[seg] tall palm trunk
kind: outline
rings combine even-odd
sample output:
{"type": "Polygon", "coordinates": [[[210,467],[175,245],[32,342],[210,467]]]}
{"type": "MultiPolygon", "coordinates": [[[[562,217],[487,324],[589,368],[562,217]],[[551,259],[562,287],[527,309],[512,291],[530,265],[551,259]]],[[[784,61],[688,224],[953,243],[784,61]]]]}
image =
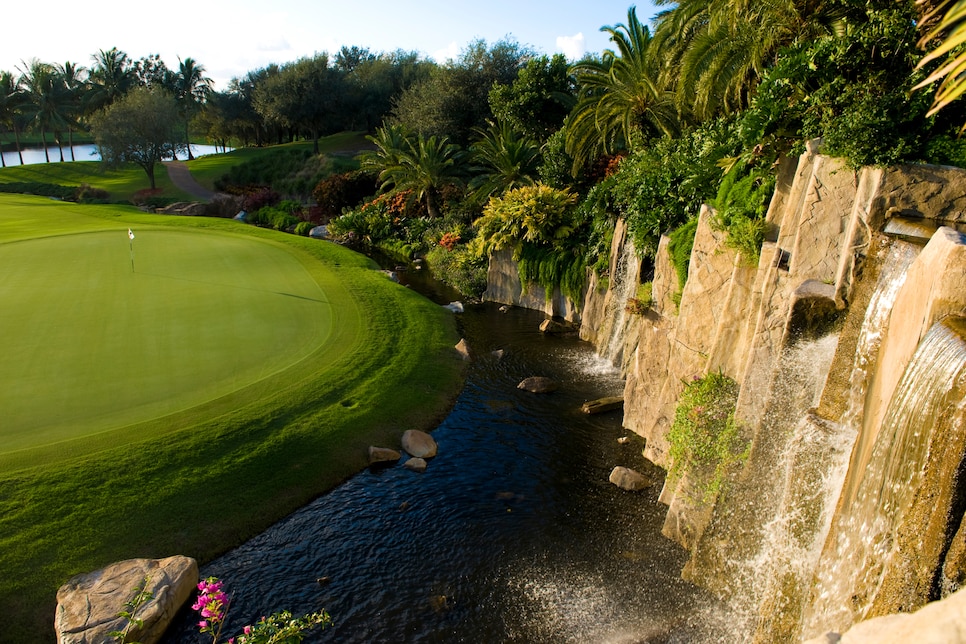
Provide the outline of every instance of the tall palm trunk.
{"type": "Polygon", "coordinates": [[[50,163],[48,148],[46,137],[46,133],[45,129],[41,128],[42,140],[45,156],[46,163],[50,163]]]}
{"type": "Polygon", "coordinates": [[[20,165],[24,165],[24,162],[22,154],[22,148],[19,139],[19,133],[18,129],[15,124],[14,128],[15,143],[18,154],[20,165]]]}

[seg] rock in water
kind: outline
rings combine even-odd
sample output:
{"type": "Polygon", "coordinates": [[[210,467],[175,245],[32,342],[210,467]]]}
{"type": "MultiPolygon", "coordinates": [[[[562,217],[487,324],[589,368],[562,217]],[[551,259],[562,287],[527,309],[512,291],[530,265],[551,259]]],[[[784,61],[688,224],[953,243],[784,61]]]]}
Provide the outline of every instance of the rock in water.
{"type": "Polygon", "coordinates": [[[522,389],[534,393],[547,393],[552,392],[558,389],[557,383],[548,377],[538,376],[533,376],[525,379],[518,384],[518,389],[522,389]]]}
{"type": "Polygon", "coordinates": [[[75,576],[57,591],[57,606],[54,625],[59,644],[87,644],[115,641],[109,635],[110,631],[123,630],[129,625],[126,619],[118,617],[142,586],[151,596],[137,611],[134,616],[142,621],[140,626],[133,624],[127,640],[150,644],[158,642],[178,610],[193,594],[199,580],[198,566],[194,559],[183,556],[173,556],[163,559],[134,559],[114,563],[100,570],[75,576]]]}
{"type": "Polygon", "coordinates": [[[428,433],[417,430],[408,430],[403,434],[402,441],[402,447],[410,456],[424,459],[431,458],[437,454],[437,445],[434,439],[428,433]]]}
{"type": "Polygon", "coordinates": [[[402,466],[412,471],[421,473],[426,471],[427,467],[427,463],[425,459],[416,457],[418,458],[412,458],[406,461],[402,466]]]}
{"type": "Polygon", "coordinates": [[[469,346],[465,338],[463,338],[455,347],[455,349],[460,356],[461,356],[463,360],[470,360],[471,354],[469,346]]]}
{"type": "Polygon", "coordinates": [[[632,469],[621,466],[617,466],[612,471],[608,480],[618,487],[628,491],[639,491],[648,487],[652,484],[648,478],[632,469]]]}
{"type": "Polygon", "coordinates": [[[397,462],[401,457],[401,453],[393,449],[371,446],[370,445],[368,452],[369,464],[372,465],[389,464],[397,462]]]}

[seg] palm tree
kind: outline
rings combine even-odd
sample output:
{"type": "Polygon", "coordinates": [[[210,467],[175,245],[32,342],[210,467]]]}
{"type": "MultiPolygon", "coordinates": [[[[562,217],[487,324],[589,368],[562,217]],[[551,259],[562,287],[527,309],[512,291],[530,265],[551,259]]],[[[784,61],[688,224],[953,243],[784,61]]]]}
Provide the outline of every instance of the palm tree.
{"type": "MultiPolygon", "coordinates": [[[[839,28],[843,9],[826,0],[771,0],[760,2],[745,0],[673,0],[674,7],[659,13],[656,19],[655,42],[665,60],[664,77],[675,86],[679,108],[692,111],[701,120],[723,113],[731,113],[746,107],[764,71],[773,64],[780,49],[794,43],[827,35],[839,28]]],[[[671,4],[672,0],[656,0],[658,4],[671,4]]]]}
{"type": "Polygon", "coordinates": [[[100,50],[93,57],[94,64],[89,72],[90,92],[87,98],[86,112],[90,113],[106,107],[125,94],[137,85],[136,70],[127,54],[115,48],[106,51],[100,50]]]}
{"type": "Polygon", "coordinates": [[[598,156],[626,149],[635,133],[672,136],[679,130],[679,119],[673,95],[662,86],[660,62],[649,30],[637,18],[635,8],[630,7],[627,25],[608,26],[601,29],[609,34],[619,51],[605,50],[600,60],[586,60],[571,67],[578,84],[578,102],[565,123],[566,149],[574,160],[574,172],[598,156]]]}
{"type": "MultiPolygon", "coordinates": [[[[44,148],[46,162],[50,162],[46,136],[47,131],[59,132],[66,124],[67,92],[54,66],[33,58],[21,71],[21,84],[27,97],[26,114],[28,118],[40,131],[44,148]]],[[[60,161],[64,161],[62,148],[57,136],[58,146],[60,150],[60,161]]]]}
{"type": "MultiPolygon", "coordinates": [[[[21,165],[23,165],[22,149],[19,138],[19,132],[23,116],[24,96],[17,80],[11,72],[0,72],[0,126],[7,127],[14,133],[15,143],[21,165]]],[[[0,153],[0,161],[2,167],[6,167],[5,161],[0,153]]]]}
{"type": "Polygon", "coordinates": [[[540,150],[536,141],[529,137],[520,135],[505,122],[493,123],[485,130],[476,130],[480,137],[471,147],[472,160],[478,165],[474,169],[474,178],[469,185],[480,204],[484,202],[492,195],[500,195],[513,188],[534,184],[540,160],[540,150]]]}
{"type": "Polygon", "coordinates": [[[460,184],[462,176],[461,152],[458,146],[449,142],[447,138],[412,136],[403,126],[393,125],[380,128],[375,135],[368,137],[378,148],[374,151],[364,155],[362,165],[364,169],[378,172],[379,180],[383,182],[380,189],[412,190],[417,199],[424,200],[427,212],[431,218],[439,215],[438,200],[441,189],[447,186],[460,184]]]}
{"type": "MultiPolygon", "coordinates": [[[[941,0],[930,2],[923,0],[925,7],[920,24],[927,30],[919,45],[925,47],[935,41],[939,41],[939,45],[919,62],[917,69],[921,69],[936,60],[944,59],[943,64],[913,89],[920,89],[937,82],[941,82],[935,95],[933,104],[927,116],[933,115],[966,92],[966,51],[962,46],[966,41],[966,0],[941,0]]],[[[966,131],[966,123],[962,127],[966,131]]]]}
{"type": "Polygon", "coordinates": [[[185,139],[188,151],[188,159],[193,160],[193,155],[190,148],[189,127],[190,121],[211,96],[213,81],[205,75],[205,67],[196,63],[192,58],[188,57],[182,61],[179,58],[179,70],[173,74],[173,85],[175,97],[178,101],[185,128],[185,139]]]}
{"type": "Polygon", "coordinates": [[[68,141],[71,157],[71,161],[75,161],[72,134],[80,115],[83,98],[83,93],[86,86],[83,77],[85,69],[69,61],[57,67],[57,71],[66,94],[66,103],[65,115],[68,131],[68,141]]]}

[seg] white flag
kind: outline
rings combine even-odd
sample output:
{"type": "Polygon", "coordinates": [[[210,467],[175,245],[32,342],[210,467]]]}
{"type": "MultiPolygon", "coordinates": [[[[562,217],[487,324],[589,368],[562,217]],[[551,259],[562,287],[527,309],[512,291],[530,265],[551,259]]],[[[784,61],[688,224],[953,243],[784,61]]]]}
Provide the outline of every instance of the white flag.
{"type": "Polygon", "coordinates": [[[132,230],[129,227],[128,231],[128,235],[130,240],[132,240],[136,237],[135,236],[132,230]]]}

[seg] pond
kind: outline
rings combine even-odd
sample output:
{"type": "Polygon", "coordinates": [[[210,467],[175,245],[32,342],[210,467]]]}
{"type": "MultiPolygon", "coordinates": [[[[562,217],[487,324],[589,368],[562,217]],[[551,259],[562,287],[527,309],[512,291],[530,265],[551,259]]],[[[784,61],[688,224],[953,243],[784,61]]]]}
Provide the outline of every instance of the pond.
{"type": "MultiPolygon", "coordinates": [[[[96,144],[73,145],[73,158],[71,154],[71,148],[65,145],[63,149],[64,160],[68,162],[73,161],[101,161],[96,144]]],[[[24,165],[46,163],[44,148],[39,148],[24,148],[22,152],[24,165]]],[[[220,153],[223,149],[219,146],[200,144],[192,144],[191,149],[194,157],[220,153]]],[[[20,166],[20,157],[15,149],[2,152],[3,161],[8,166],[20,166]]],[[[48,148],[47,152],[50,158],[50,162],[60,162],[60,152],[55,144],[51,144],[48,148]]],[[[187,155],[182,155],[182,160],[186,159],[187,155]]]]}
{"type": "MultiPolygon", "coordinates": [[[[202,577],[219,576],[233,597],[225,639],[259,617],[286,608],[297,614],[327,609],[335,624],[306,640],[330,642],[723,642],[724,610],[704,592],[679,578],[686,553],[660,534],[666,509],[658,500],[664,473],[641,457],[642,441],[622,430],[620,411],[591,417],[580,412],[581,403],[623,391],[620,377],[597,357],[590,346],[573,336],[546,336],[537,331],[543,314],[516,308],[503,312],[495,304],[467,304],[457,323],[474,353],[466,384],[451,413],[432,434],[440,449],[422,475],[398,466],[363,471],[253,539],[202,568],[202,577]],[[623,492],[607,481],[615,465],[631,466],[655,480],[652,488],[640,493],[623,492]],[[535,375],[549,376],[561,384],[558,391],[542,396],[517,389],[520,380],[535,375]]],[[[206,642],[196,634],[197,615],[185,610],[166,642],[206,642]]],[[[442,305],[456,296],[414,273],[402,273],[401,278],[442,305]]]]}

